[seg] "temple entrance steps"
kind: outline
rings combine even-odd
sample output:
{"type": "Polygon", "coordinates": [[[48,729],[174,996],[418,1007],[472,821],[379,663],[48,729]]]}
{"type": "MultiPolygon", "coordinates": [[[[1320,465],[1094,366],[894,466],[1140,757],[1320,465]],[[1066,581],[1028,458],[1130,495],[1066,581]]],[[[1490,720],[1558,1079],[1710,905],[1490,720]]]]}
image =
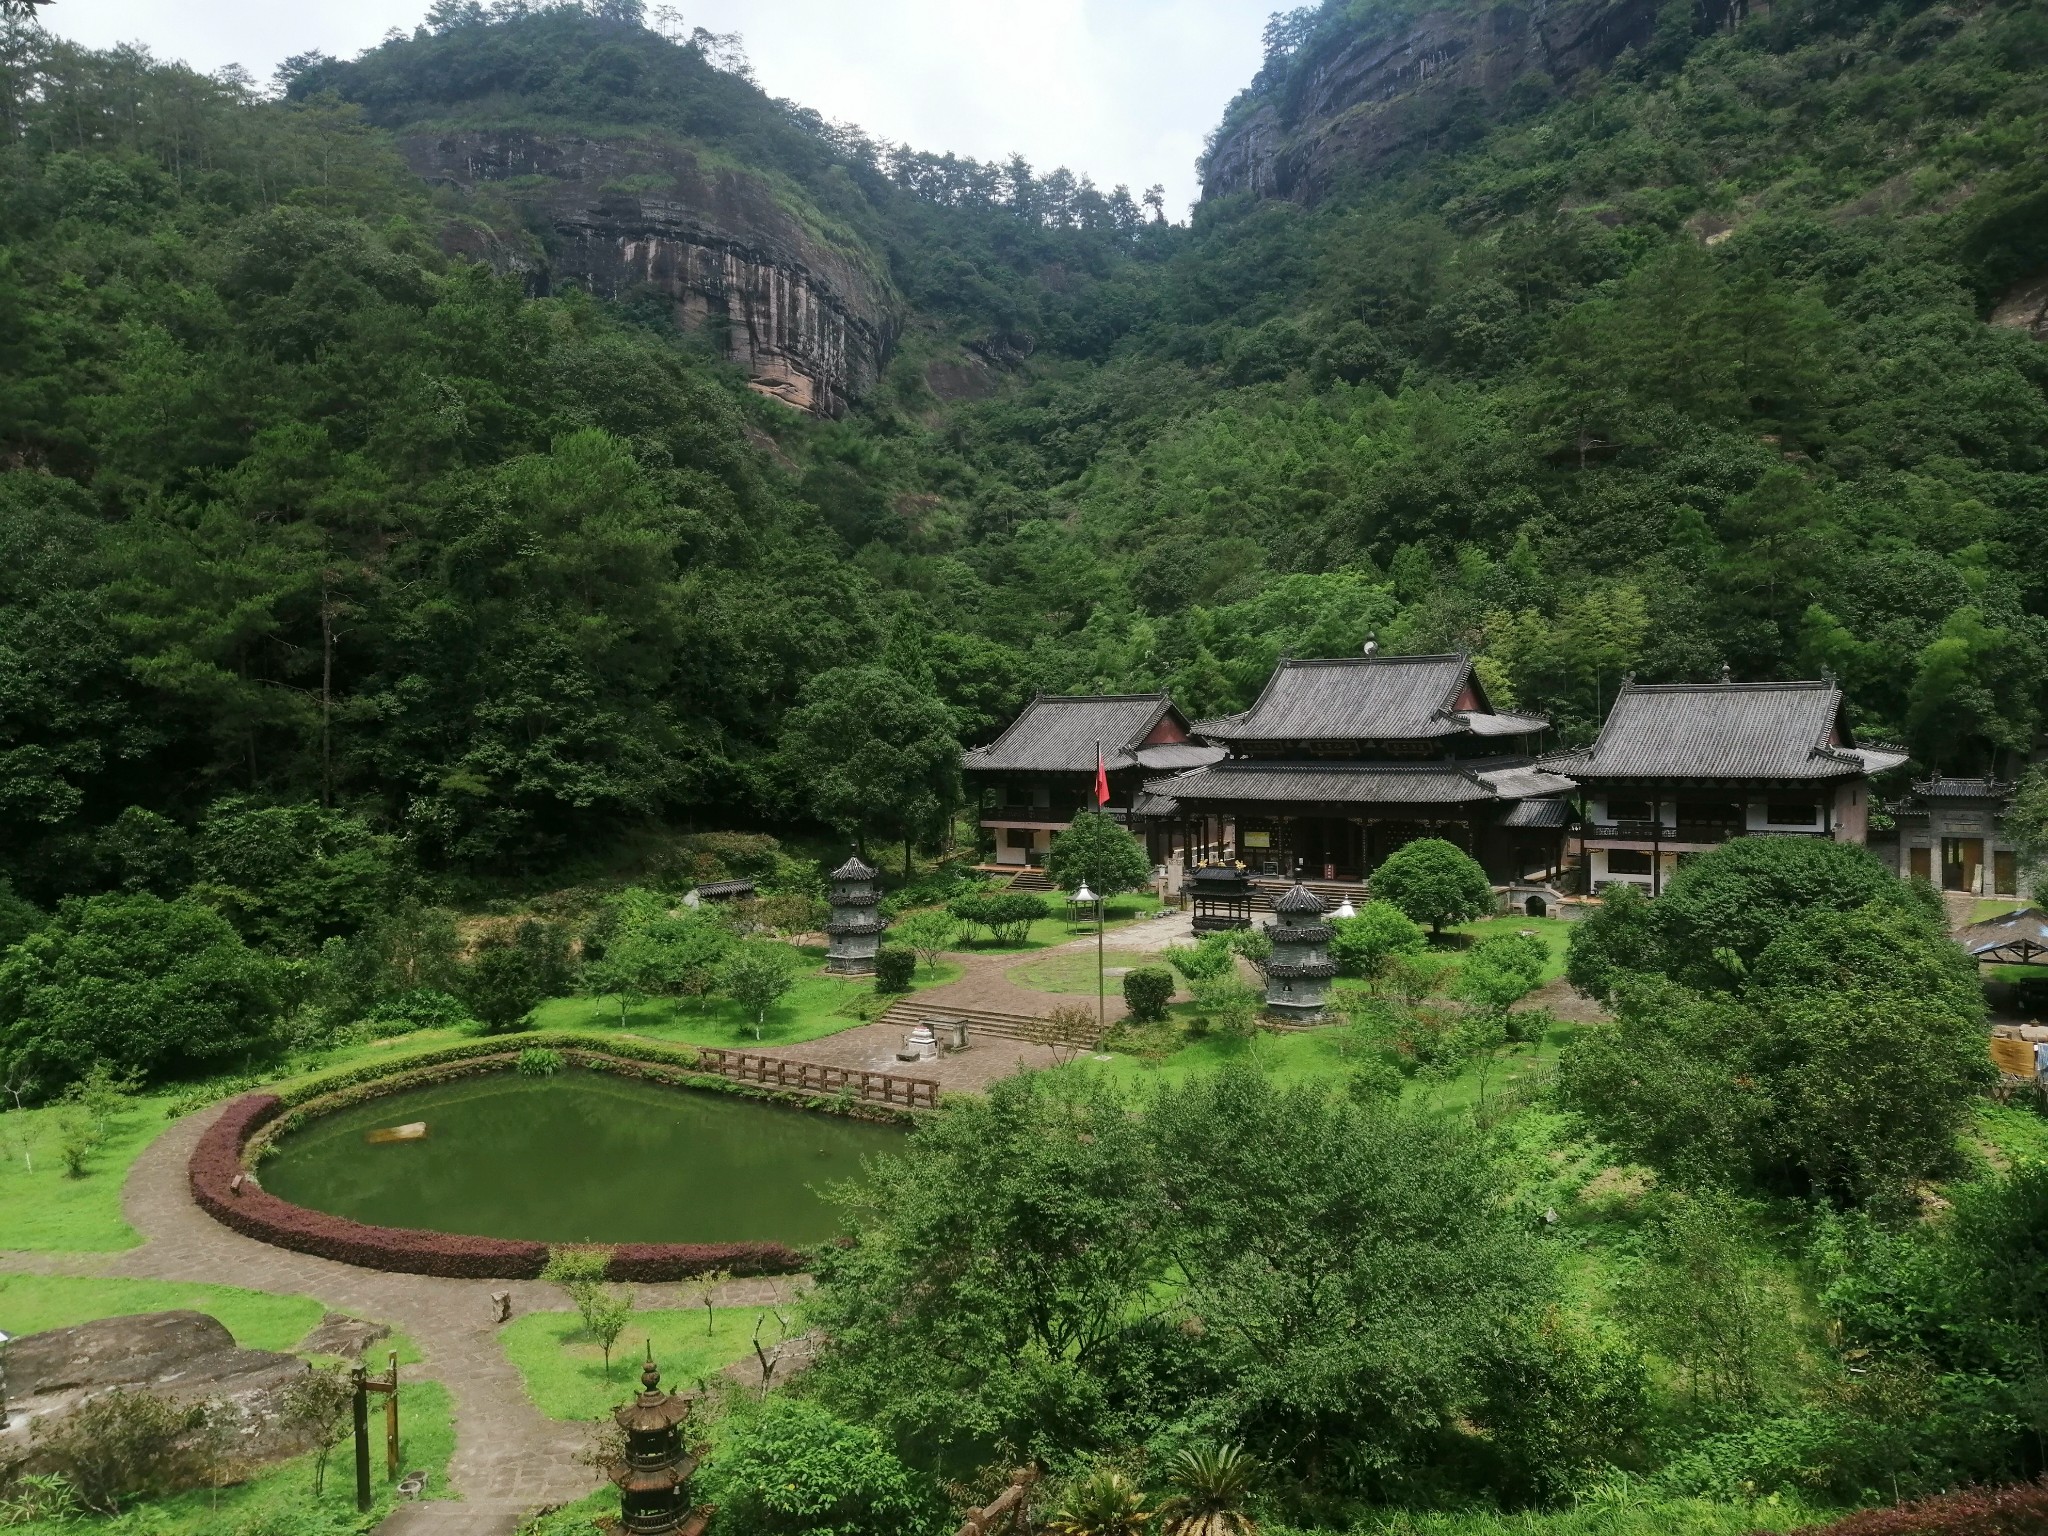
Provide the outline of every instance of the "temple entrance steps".
{"type": "MultiPolygon", "coordinates": [[[[924,1002],[910,996],[893,1003],[874,1021],[908,1030],[927,1020],[958,1019],[967,1022],[970,1042],[977,1037],[1006,1039],[1028,1043],[1053,1044],[1051,1027],[1046,1019],[1029,1015],[924,1002]]],[[[1069,1044],[1092,1050],[1099,1042],[1101,1034],[1091,1022],[1087,1030],[1056,1043],[1069,1044]]],[[[1077,997],[1071,1001],[1079,1004],[1088,1001],[1077,997]]]]}
{"type": "Polygon", "coordinates": [[[1050,894],[1056,890],[1054,883],[1042,869],[1025,869],[1017,874],[1009,883],[1008,889],[1041,894],[1050,894]]]}
{"type": "MultiPolygon", "coordinates": [[[[1369,886],[1363,882],[1309,881],[1300,882],[1320,898],[1329,911],[1348,899],[1357,907],[1369,900],[1369,886]]],[[[1271,877],[1255,877],[1251,883],[1254,907],[1269,911],[1273,902],[1292,888],[1294,882],[1271,877]]]]}

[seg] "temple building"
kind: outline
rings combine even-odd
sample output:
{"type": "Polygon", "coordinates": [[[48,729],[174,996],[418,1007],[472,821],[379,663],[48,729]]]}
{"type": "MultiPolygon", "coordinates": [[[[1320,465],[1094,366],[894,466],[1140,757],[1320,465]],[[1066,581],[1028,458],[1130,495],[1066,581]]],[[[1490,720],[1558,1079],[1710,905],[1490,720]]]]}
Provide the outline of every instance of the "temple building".
{"type": "Polygon", "coordinates": [[[1575,838],[1589,893],[1615,883],[1633,883],[1654,896],[1684,857],[1746,835],[1807,836],[1866,843],[1871,805],[1869,778],[1903,765],[1906,753],[1857,746],[1845,720],[1843,695],[1834,681],[1738,683],[1717,684],[1645,685],[1626,680],[1596,740],[1589,747],[1547,758],[1545,768],[1576,780],[1584,792],[1584,818],[1575,838]]]}
{"type": "Polygon", "coordinates": [[[1911,798],[1893,809],[1894,831],[1890,837],[1872,836],[1872,849],[1895,864],[1902,878],[1926,879],[1941,889],[1991,897],[2031,898],[2015,847],[2005,837],[2001,822],[2015,788],[2011,782],[1990,778],[1951,778],[1939,775],[1913,784],[1911,798]]]}
{"type": "MultiPolygon", "coordinates": [[[[1052,840],[1080,810],[1094,808],[1099,749],[1111,792],[1108,811],[1144,839],[1149,831],[1144,817],[1132,818],[1146,778],[1211,762],[1224,756],[1220,749],[1191,742],[1189,723],[1165,693],[1098,697],[1038,696],[993,744],[964,753],[962,766],[971,790],[979,798],[979,824],[993,843],[991,862],[1001,866],[1041,867],[1052,840]]],[[[1160,845],[1150,850],[1155,863],[1165,862],[1170,850],[1160,845]]]]}
{"type": "Polygon", "coordinates": [[[1198,848],[1217,822],[1234,831],[1234,854],[1258,875],[1342,882],[1359,882],[1394,850],[1417,837],[1445,838],[1474,855],[1498,884],[1555,872],[1562,863],[1573,780],[1539,765],[1534,757],[1547,720],[1494,710],[1468,656],[1389,657],[1372,655],[1328,660],[1283,660],[1250,710],[1195,725],[1194,735],[1225,753],[1216,761],[1147,781],[1140,806],[1157,845],[1198,848]]]}

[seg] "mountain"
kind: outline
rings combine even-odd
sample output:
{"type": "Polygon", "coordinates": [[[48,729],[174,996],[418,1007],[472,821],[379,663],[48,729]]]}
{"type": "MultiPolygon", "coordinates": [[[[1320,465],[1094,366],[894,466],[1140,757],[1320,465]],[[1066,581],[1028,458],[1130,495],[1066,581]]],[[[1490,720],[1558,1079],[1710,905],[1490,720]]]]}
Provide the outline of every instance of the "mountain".
{"type": "Polygon", "coordinates": [[[1071,174],[880,143],[758,89],[725,39],[655,32],[631,0],[434,7],[431,23],[349,60],[297,58],[282,100],[129,52],[91,53],[11,22],[0,56],[0,662],[0,862],[38,900],[129,881],[228,797],[323,805],[391,833],[442,881],[537,873],[655,823],[802,820],[811,806],[781,737],[800,700],[897,688],[942,706],[963,740],[986,740],[1034,690],[1170,690],[1193,715],[1244,706],[1280,656],[1469,649],[1499,705],[1548,712],[1566,741],[1588,737],[1620,680],[1839,675],[1864,739],[1903,739],[1921,769],[2017,772],[2037,747],[2048,670],[2048,23],[2031,4],[1333,1],[1275,17],[1264,62],[1218,125],[1190,223],[1071,174]]]}

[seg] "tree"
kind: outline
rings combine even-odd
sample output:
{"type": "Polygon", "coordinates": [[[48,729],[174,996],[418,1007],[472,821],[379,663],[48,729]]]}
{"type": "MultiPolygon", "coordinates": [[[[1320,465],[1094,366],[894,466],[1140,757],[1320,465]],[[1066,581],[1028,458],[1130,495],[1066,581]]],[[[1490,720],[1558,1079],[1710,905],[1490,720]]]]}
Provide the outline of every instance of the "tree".
{"type": "Polygon", "coordinates": [[[2023,866],[2035,879],[2048,874],[2048,768],[2038,765],[2030,768],[2017,784],[2012,801],[2003,819],[2003,830],[2012,843],[2023,866]]]}
{"type": "Polygon", "coordinates": [[[1625,976],[1657,974],[1663,969],[1664,959],[1657,918],[1649,898],[1633,883],[1612,883],[1602,894],[1597,909],[1574,924],[1567,942],[1567,979],[1578,990],[1605,1003],[1625,976]]]}
{"type": "Polygon", "coordinates": [[[1262,1468],[1257,1459],[1245,1453],[1242,1445],[1184,1447],[1167,1461],[1167,1478],[1174,1491],[1160,1508],[1165,1536],[1257,1536],[1257,1526],[1244,1509],[1262,1468]]]}
{"type": "Polygon", "coordinates": [[[575,1288],[574,1295],[585,1331],[601,1348],[606,1379],[609,1380],[609,1356],[634,1309],[634,1299],[630,1290],[610,1288],[586,1281],[575,1288]]]}
{"type": "Polygon", "coordinates": [[[1370,882],[1374,900],[1389,902],[1417,923],[1429,925],[1433,936],[1441,933],[1443,926],[1487,916],[1494,908],[1493,890],[1483,868],[1469,855],[1448,841],[1429,838],[1414,840],[1390,855],[1373,873],[1370,882]]]}
{"type": "Polygon", "coordinates": [[[1369,901],[1354,917],[1332,919],[1331,955],[1344,975],[1377,981],[1395,955],[1420,953],[1427,947],[1427,939],[1421,928],[1390,900],[1369,901]]]}
{"type": "Polygon", "coordinates": [[[1070,894],[1085,885],[1103,898],[1146,885],[1153,869],[1142,845],[1110,817],[1099,812],[1085,812],[1075,816],[1069,826],[1054,838],[1046,859],[1046,872],[1056,885],[1070,894]]]}
{"type": "Polygon", "coordinates": [[[809,680],[782,724],[779,754],[782,769],[806,812],[864,843],[871,833],[881,832],[904,842],[906,881],[911,877],[911,843],[919,833],[936,830],[958,801],[960,751],[949,709],[937,698],[888,668],[870,666],[834,668],[809,680]]]}
{"type": "Polygon", "coordinates": [[[903,1465],[874,1430],[842,1420],[818,1404],[778,1394],[759,1409],[740,1416],[705,1467],[701,1482],[718,1507],[720,1523],[736,1536],[933,1536],[945,1522],[945,1503],[932,1483],[903,1465]]]}
{"type": "Polygon", "coordinates": [[[9,1066],[38,1075],[47,1091],[83,1077],[96,1061],[150,1078],[212,1070],[268,1051],[281,1010],[282,978],[276,962],[248,948],[222,917],[198,903],[138,893],[65,899],[50,924],[25,939],[0,961],[0,1050],[9,1066]]]}
{"type": "Polygon", "coordinates": [[[560,924],[531,919],[520,922],[509,936],[495,935],[481,946],[460,980],[460,994],[480,1023],[496,1034],[518,1029],[542,1000],[567,993],[574,979],[569,937],[560,924]]]}
{"type": "Polygon", "coordinates": [[[757,1040],[762,1038],[768,1012],[795,986],[797,958],[787,946],[765,940],[740,943],[720,969],[720,986],[750,1020],[757,1040]]]}
{"type": "Polygon", "coordinates": [[[1812,910],[1848,911],[1875,901],[1919,908],[1939,920],[1939,902],[1930,895],[1922,899],[1863,847],[1820,837],[1762,837],[1739,838],[1681,865],[1654,906],[1654,917],[1669,975],[1698,988],[1737,987],[1748,968],[1795,919],[1812,910]]]}
{"type": "Polygon", "coordinates": [[[935,969],[942,955],[957,943],[960,935],[960,921],[945,909],[934,908],[913,913],[897,921],[892,932],[892,939],[914,951],[927,969],[935,969]]]}
{"type": "Polygon", "coordinates": [[[1549,945],[1535,934],[1500,934],[1483,940],[1466,953],[1459,967],[1453,994],[1484,1013],[1504,1019],[1514,1004],[1534,990],[1550,960],[1549,945]]]}
{"type": "Polygon", "coordinates": [[[314,1450],[313,1491],[316,1497],[324,1491],[324,1476],[333,1450],[350,1430],[353,1391],[344,1368],[337,1366],[330,1369],[313,1369],[293,1379],[280,1398],[280,1416],[301,1439],[312,1444],[314,1450]]]}
{"type": "Polygon", "coordinates": [[[909,1435],[935,1446],[976,1447],[1004,1439],[1026,1454],[1038,1446],[1088,1445],[1114,1421],[1105,1376],[1137,1366],[1155,1333],[1161,1302],[1152,1285],[1166,1260],[1154,1237],[1159,1213],[1147,1190],[1148,1153],[1143,1131],[1124,1095],[1104,1080],[1049,1073],[1002,1078],[983,1097],[950,1098],[898,1156],[878,1161],[868,1182],[839,1193],[851,1240],[820,1250],[811,1315],[826,1343],[811,1378],[822,1400],[894,1438],[909,1435]]]}
{"type": "Polygon", "coordinates": [[[324,939],[347,936],[373,925],[393,903],[398,887],[398,839],[373,832],[359,817],[310,805],[264,806],[234,798],[213,805],[201,825],[194,845],[195,883],[192,894],[221,911],[254,943],[279,953],[310,954],[324,939]]]}

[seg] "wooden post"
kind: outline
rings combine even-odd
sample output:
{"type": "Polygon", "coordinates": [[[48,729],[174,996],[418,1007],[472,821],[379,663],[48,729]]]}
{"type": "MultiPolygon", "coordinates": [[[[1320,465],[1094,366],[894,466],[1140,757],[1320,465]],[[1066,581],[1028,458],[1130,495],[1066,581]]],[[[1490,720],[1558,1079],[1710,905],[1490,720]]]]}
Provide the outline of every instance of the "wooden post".
{"type": "Polygon", "coordinates": [[[398,1358],[395,1350],[388,1353],[388,1381],[385,1393],[387,1481],[396,1482],[400,1475],[400,1436],[398,1382],[398,1358]]]}
{"type": "Polygon", "coordinates": [[[358,1512],[367,1512],[372,1506],[369,1447],[366,1373],[359,1362],[351,1371],[350,1381],[353,1389],[352,1408],[356,1470],[356,1500],[358,1512]]]}

